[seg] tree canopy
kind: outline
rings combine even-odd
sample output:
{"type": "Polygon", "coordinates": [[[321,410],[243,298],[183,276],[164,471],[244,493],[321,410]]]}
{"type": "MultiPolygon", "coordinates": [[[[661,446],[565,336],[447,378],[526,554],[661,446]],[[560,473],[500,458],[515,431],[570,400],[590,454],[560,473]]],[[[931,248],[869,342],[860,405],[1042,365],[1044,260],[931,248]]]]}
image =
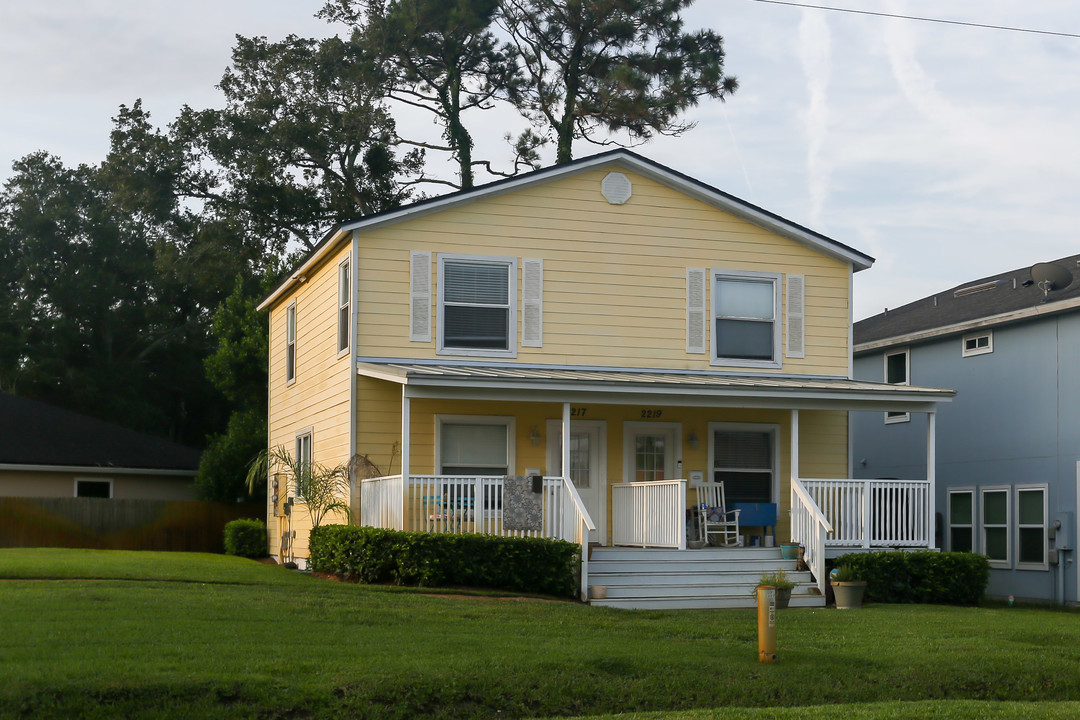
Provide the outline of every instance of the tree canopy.
{"type": "Polygon", "coordinates": [[[185,108],[164,130],[155,126],[140,101],[120,106],[111,131],[109,152],[101,164],[70,167],[46,152],[31,153],[17,162],[0,192],[0,361],[0,391],[15,392],[207,450],[198,484],[204,498],[233,499],[243,487],[243,469],[257,450],[266,448],[266,318],[255,310],[258,299],[336,223],[397,207],[435,188],[470,188],[481,178],[509,175],[539,166],[544,145],[555,143],[557,163],[572,160],[575,142],[634,144],[692,128],[685,113],[702,98],[726,98],[738,85],[724,73],[722,38],[711,30],[686,32],[680,15],[694,0],[325,0],[320,16],[347,31],[324,39],[238,37],[219,86],[224,101],[219,109],[185,108]],[[495,135],[509,141],[504,155],[479,157],[477,139],[495,135]],[[440,158],[454,163],[456,178],[432,173],[440,158]],[[433,121],[434,138],[413,120],[419,114],[433,121]],[[507,115],[521,122],[505,128],[507,115]]]}

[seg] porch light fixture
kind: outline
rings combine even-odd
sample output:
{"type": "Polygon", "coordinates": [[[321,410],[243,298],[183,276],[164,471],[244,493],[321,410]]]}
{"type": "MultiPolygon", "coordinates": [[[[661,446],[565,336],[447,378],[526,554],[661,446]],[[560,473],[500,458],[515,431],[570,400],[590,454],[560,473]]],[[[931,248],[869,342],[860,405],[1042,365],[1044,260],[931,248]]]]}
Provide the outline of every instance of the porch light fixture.
{"type": "Polygon", "coordinates": [[[539,446],[542,438],[537,427],[533,426],[530,431],[529,439],[533,446],[539,446]]]}
{"type": "Polygon", "coordinates": [[[696,448],[699,443],[699,439],[695,432],[691,431],[687,437],[687,441],[688,445],[692,448],[696,448]]]}

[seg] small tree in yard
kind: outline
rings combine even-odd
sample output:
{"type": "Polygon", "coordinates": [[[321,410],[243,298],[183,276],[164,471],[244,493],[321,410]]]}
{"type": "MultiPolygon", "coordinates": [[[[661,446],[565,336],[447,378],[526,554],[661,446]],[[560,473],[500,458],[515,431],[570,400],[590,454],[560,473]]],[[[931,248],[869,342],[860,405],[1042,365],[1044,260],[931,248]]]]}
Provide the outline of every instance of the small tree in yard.
{"type": "Polygon", "coordinates": [[[348,496],[350,484],[348,464],[343,464],[332,467],[327,467],[315,462],[306,462],[294,457],[281,445],[263,451],[250,466],[247,477],[249,493],[260,483],[265,483],[271,472],[283,474],[298,499],[306,505],[313,529],[318,528],[329,513],[339,510],[349,519],[351,515],[348,503],[340,498],[348,496]]]}

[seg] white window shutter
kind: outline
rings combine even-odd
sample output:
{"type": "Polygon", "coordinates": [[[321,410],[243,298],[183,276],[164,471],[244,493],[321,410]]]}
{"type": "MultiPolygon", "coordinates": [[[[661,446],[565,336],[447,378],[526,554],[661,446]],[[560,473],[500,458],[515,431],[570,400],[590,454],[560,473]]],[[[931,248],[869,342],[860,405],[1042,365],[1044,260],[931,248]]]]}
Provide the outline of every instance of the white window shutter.
{"type": "Polygon", "coordinates": [[[706,353],[706,326],[707,322],[706,299],[706,292],[707,270],[700,268],[688,268],[686,272],[686,353],[702,354],[706,353]]]}
{"type": "Polygon", "coordinates": [[[786,321],[787,333],[786,356],[792,358],[805,358],[805,276],[788,274],[786,278],[786,321]]]}
{"type": "Polygon", "coordinates": [[[431,272],[432,258],[430,252],[418,251],[412,251],[410,255],[410,341],[425,342],[431,342],[431,299],[432,291],[431,272]]]}
{"type": "Polygon", "coordinates": [[[538,258],[525,258],[522,262],[522,339],[521,344],[525,347],[542,347],[543,327],[543,260],[538,258]]]}

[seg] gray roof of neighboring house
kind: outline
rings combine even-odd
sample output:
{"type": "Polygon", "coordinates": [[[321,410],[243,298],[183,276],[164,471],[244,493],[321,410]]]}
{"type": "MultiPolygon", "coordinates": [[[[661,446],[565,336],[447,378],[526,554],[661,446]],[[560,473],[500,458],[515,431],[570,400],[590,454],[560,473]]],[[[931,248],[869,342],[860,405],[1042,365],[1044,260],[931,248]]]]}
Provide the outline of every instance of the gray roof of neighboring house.
{"type": "Polygon", "coordinates": [[[856,350],[876,349],[890,344],[890,340],[895,339],[897,344],[970,331],[979,328],[1021,321],[1031,317],[1070,310],[1080,306],[1080,254],[1051,261],[1069,270],[1074,279],[1065,289],[1051,291],[1045,304],[1043,290],[1034,283],[1024,286],[1033,279],[1030,266],[971,281],[855,323],[853,332],[856,350]]]}
{"type": "Polygon", "coordinates": [[[11,394],[0,394],[0,465],[66,466],[92,468],[143,469],[191,474],[198,468],[200,453],[187,447],[50,405],[11,394]]]}

